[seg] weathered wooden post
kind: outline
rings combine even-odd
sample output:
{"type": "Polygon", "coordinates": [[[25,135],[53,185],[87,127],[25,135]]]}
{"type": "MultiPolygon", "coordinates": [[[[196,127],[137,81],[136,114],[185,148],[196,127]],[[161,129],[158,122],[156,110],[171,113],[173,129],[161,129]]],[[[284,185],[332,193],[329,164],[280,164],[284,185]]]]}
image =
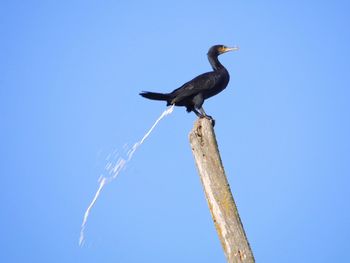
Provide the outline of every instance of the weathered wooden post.
{"type": "Polygon", "coordinates": [[[255,262],[253,254],[248,241],[233,198],[220,156],[214,130],[210,120],[202,118],[196,121],[194,127],[190,133],[189,138],[193,154],[209,207],[216,229],[227,259],[229,263],[250,262],[255,262]]]}

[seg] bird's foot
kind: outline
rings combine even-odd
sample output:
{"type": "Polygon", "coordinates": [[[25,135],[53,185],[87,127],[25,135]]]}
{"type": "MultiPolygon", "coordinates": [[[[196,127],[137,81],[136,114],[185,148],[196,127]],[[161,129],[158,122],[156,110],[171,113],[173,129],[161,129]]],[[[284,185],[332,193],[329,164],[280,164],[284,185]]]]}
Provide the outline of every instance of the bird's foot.
{"type": "Polygon", "coordinates": [[[211,121],[212,126],[214,127],[215,125],[215,119],[214,119],[210,116],[208,116],[210,121],[211,121]]]}
{"type": "Polygon", "coordinates": [[[212,126],[214,127],[215,125],[215,119],[213,119],[213,117],[209,115],[205,115],[201,116],[201,118],[205,118],[211,121],[212,126]]]}

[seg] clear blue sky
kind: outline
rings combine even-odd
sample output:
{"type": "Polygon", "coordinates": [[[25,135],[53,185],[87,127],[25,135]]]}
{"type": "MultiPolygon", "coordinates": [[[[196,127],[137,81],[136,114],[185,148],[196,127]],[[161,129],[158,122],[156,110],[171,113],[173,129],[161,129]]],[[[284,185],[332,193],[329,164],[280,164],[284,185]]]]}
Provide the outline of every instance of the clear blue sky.
{"type": "Polygon", "coordinates": [[[164,103],[145,100],[137,95],[141,90],[171,91],[193,77],[210,69],[206,56],[207,49],[214,44],[240,45],[241,51],[222,55],[221,60],[231,74],[230,84],[225,91],[205,103],[207,113],[214,116],[217,123],[215,129],[227,175],[257,262],[344,262],[348,259],[350,227],[350,117],[350,76],[349,21],[350,5],[348,1],[149,1],[0,1],[0,106],[1,126],[0,169],[1,177],[0,262],[226,262],[214,228],[195,167],[188,141],[188,134],[196,117],[179,107],[159,125],[116,181],[106,187],[92,213],[87,227],[85,247],[77,246],[83,215],[97,188],[97,181],[104,169],[106,156],[115,150],[122,154],[124,144],[131,145],[139,139],[165,108],[164,103]]]}

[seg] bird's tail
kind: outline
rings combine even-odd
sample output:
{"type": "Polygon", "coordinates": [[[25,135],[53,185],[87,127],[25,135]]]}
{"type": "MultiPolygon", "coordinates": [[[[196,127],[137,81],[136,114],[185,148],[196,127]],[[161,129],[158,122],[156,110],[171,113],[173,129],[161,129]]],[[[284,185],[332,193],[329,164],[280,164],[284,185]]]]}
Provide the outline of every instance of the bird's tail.
{"type": "Polygon", "coordinates": [[[170,104],[170,95],[165,93],[148,92],[144,91],[145,92],[141,92],[140,95],[145,98],[153,100],[167,101],[167,104],[170,104]]]}

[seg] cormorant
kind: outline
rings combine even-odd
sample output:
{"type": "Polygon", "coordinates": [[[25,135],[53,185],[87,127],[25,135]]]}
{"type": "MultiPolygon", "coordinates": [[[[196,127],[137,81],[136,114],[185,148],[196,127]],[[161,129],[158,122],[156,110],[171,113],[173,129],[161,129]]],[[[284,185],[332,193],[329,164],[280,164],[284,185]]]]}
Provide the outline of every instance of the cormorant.
{"type": "Polygon", "coordinates": [[[229,81],[229,74],[225,67],[218,61],[218,56],[229,51],[233,51],[238,50],[238,47],[227,47],[223,45],[214,45],[209,50],[207,54],[209,62],[213,69],[213,71],[202,74],[196,77],[170,93],[160,93],[143,91],[139,94],[148,99],[165,101],[167,102],[167,106],[175,104],[177,106],[185,106],[188,113],[192,111],[199,117],[202,118],[204,117],[210,119],[214,125],[215,123],[213,118],[205,113],[203,106],[204,100],[217,94],[226,88],[229,81]]]}

